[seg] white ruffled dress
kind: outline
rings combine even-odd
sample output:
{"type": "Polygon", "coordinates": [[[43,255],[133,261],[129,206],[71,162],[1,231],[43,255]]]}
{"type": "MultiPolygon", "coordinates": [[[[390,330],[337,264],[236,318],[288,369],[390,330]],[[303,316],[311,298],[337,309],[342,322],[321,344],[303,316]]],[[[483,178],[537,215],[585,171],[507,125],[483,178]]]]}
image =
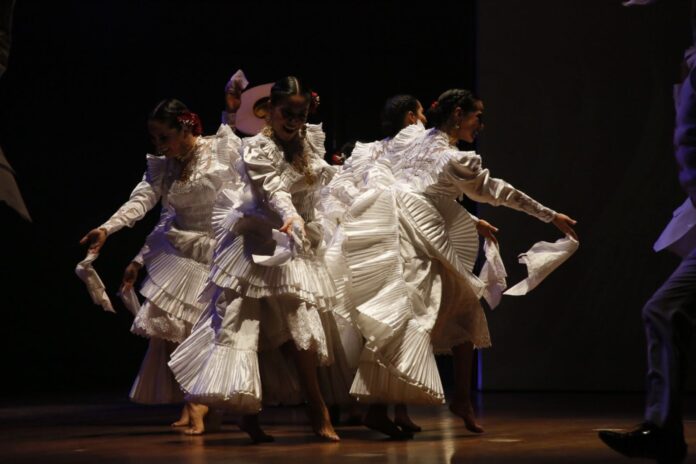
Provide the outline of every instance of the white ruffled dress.
{"type": "Polygon", "coordinates": [[[453,346],[469,342],[479,349],[491,345],[486,319],[479,301],[486,285],[472,272],[479,246],[474,219],[456,202],[456,198],[464,194],[476,201],[505,206],[525,212],[549,223],[556,214],[502,180],[491,177],[488,170],[482,168],[480,156],[473,152],[462,152],[450,145],[447,135],[435,129],[425,131],[417,126],[409,126],[381,148],[371,144],[356,146],[356,165],[365,160],[370,166],[358,167],[365,187],[358,193],[342,220],[344,237],[342,246],[349,275],[347,282],[353,320],[366,340],[350,394],[362,401],[386,403],[439,404],[445,400],[434,354],[450,352],[453,346]],[[361,155],[362,149],[373,153],[361,155]]]}
{"type": "MultiPolygon", "coordinates": [[[[350,272],[343,251],[343,243],[345,239],[345,232],[343,224],[345,216],[362,192],[388,183],[393,177],[389,164],[376,162],[388,151],[393,151],[397,145],[405,140],[401,138],[387,138],[369,143],[358,142],[351,155],[339,169],[328,185],[323,189],[319,207],[321,211],[327,248],[325,254],[325,261],[336,288],[336,301],[332,312],[339,328],[340,338],[349,365],[354,373],[358,366],[365,342],[355,324],[355,305],[351,299],[350,284],[350,272]]],[[[417,125],[419,131],[425,131],[423,125],[417,125]]]]}
{"type": "Polygon", "coordinates": [[[215,136],[197,138],[194,164],[189,180],[180,181],[181,164],[176,160],[147,154],[147,170],[142,180],[132,192],[129,200],[103,225],[109,235],[126,226],[131,227],[161,200],[162,212],[159,223],[148,237],[145,246],[134,260],[145,265],[147,276],[140,290],[145,299],[133,323],[132,332],[150,339],[150,345],[130,393],[131,399],[139,403],[156,404],[181,401],[183,396],[167,365],[173,346],[184,340],[206,306],[197,299],[207,283],[215,242],[212,226],[212,209],[218,193],[223,188],[231,189],[239,188],[239,180],[231,166],[238,159],[241,141],[228,126],[222,126],[215,136]]]}
{"type": "MultiPolygon", "coordinates": [[[[328,183],[336,170],[323,161],[325,136],[320,126],[307,125],[305,150],[312,175],[312,181],[286,161],[284,154],[275,141],[262,133],[243,141],[243,164],[240,170],[247,178],[248,188],[242,191],[226,191],[221,193],[216,207],[215,220],[219,244],[212,266],[210,286],[204,297],[214,302],[195,326],[191,335],[173,354],[169,365],[189,400],[224,407],[243,414],[257,413],[263,404],[291,404],[303,401],[294,369],[277,348],[291,340],[299,350],[316,350],[319,366],[346,363],[334,348],[340,346],[329,312],[335,300],[335,289],[320,251],[323,235],[316,208],[319,190],[328,183]],[[254,262],[253,255],[271,256],[277,247],[272,235],[289,217],[302,216],[309,246],[293,248],[292,256],[283,264],[267,266],[254,262]]],[[[346,396],[352,379],[327,375],[321,376],[325,396],[346,396]]]]}

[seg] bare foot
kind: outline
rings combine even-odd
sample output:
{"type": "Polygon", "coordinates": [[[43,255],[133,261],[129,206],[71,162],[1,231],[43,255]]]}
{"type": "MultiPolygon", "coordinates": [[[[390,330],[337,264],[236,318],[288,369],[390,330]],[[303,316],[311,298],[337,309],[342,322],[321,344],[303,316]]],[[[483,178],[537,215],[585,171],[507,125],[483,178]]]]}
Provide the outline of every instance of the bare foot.
{"type": "Polygon", "coordinates": [[[484,432],[484,430],[476,421],[474,413],[473,408],[470,402],[463,402],[461,403],[450,403],[449,408],[452,413],[462,418],[465,424],[466,429],[474,433],[480,434],[484,432]]]}
{"type": "Polygon", "coordinates": [[[190,418],[188,408],[186,404],[185,404],[182,409],[180,418],[176,421],[171,424],[172,427],[180,427],[189,426],[190,422],[190,418]]]}
{"type": "Polygon", "coordinates": [[[308,406],[308,412],[312,427],[316,435],[330,442],[337,442],[341,440],[336,433],[331,423],[329,412],[325,405],[322,404],[319,408],[313,408],[310,403],[308,406]]]}
{"type": "Polygon", "coordinates": [[[409,432],[415,433],[416,432],[421,432],[423,429],[412,421],[408,414],[407,408],[405,404],[397,404],[394,408],[395,416],[394,423],[403,430],[409,432]]]}
{"type": "Polygon", "coordinates": [[[268,443],[274,441],[274,437],[265,433],[261,428],[258,422],[258,415],[245,415],[241,417],[238,425],[240,429],[249,435],[253,443],[268,443]]]}
{"type": "Polygon", "coordinates": [[[205,417],[207,414],[209,409],[207,405],[196,403],[188,403],[187,406],[189,411],[190,423],[190,427],[184,431],[186,435],[202,435],[205,431],[205,417]]]}
{"type": "Polygon", "coordinates": [[[382,433],[396,440],[404,440],[413,438],[413,433],[408,431],[399,429],[396,424],[389,419],[386,413],[386,409],[370,407],[363,420],[363,424],[368,428],[382,433]]]}

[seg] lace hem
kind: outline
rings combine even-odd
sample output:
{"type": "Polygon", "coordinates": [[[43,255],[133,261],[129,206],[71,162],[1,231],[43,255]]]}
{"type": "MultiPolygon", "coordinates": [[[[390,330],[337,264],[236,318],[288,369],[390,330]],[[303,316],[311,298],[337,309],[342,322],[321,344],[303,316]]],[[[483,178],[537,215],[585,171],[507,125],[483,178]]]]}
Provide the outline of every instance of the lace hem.
{"type": "Polygon", "coordinates": [[[157,338],[169,341],[175,343],[181,343],[190,334],[192,326],[189,322],[175,317],[157,307],[147,299],[136,316],[131,328],[131,332],[137,335],[147,338],[157,338]]]}

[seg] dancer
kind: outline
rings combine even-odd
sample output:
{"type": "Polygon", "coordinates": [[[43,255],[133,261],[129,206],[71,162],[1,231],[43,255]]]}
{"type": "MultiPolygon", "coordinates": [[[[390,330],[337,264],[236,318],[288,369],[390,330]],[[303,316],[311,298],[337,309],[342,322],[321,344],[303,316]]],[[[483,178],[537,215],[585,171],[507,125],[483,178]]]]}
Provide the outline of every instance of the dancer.
{"type": "MultiPolygon", "coordinates": [[[[215,136],[203,137],[200,119],[178,100],[168,99],[159,103],[149,116],[148,129],[159,156],[148,155],[146,172],[126,203],[103,225],[91,231],[80,241],[84,244],[90,242],[90,252],[97,253],[109,236],[126,226],[131,227],[160,201],[162,205],[161,219],[138,256],[128,266],[124,274],[122,291],[128,291],[136,280],[141,267],[145,266],[148,275],[140,291],[145,298],[131,329],[133,333],[149,338],[149,347],[130,393],[132,401],[148,404],[182,402],[183,396],[167,366],[168,359],[175,346],[186,338],[205,306],[197,300],[207,280],[215,242],[212,231],[211,221],[213,204],[219,190],[238,185],[230,166],[237,159],[241,140],[227,127],[223,125],[215,136]]],[[[190,422],[186,406],[180,419],[171,425],[184,426],[190,422]]]]}
{"type": "MultiPolygon", "coordinates": [[[[388,170],[382,174],[393,180],[391,172],[386,165],[376,162],[386,152],[395,151],[393,140],[403,128],[414,125],[411,129],[414,133],[426,131],[422,125],[428,123],[421,104],[415,97],[408,95],[396,95],[386,101],[381,117],[382,130],[386,138],[380,141],[367,144],[359,143],[353,157],[349,158],[340,173],[335,176],[324,192],[323,207],[325,213],[331,220],[327,229],[332,230],[333,236],[328,239],[331,244],[327,253],[327,264],[334,278],[340,296],[334,313],[348,319],[352,318],[349,295],[344,292],[347,269],[341,251],[344,235],[340,224],[345,214],[362,190],[368,188],[364,180],[369,171],[373,180],[378,176],[374,173],[381,168],[388,170]]],[[[371,404],[363,422],[367,427],[384,433],[395,439],[411,438],[414,432],[420,431],[421,427],[414,423],[408,415],[406,404],[397,404],[394,409],[395,415],[394,421],[388,420],[386,404],[377,403],[371,404]]],[[[495,233],[497,229],[485,221],[473,217],[479,234],[495,242],[495,233]]],[[[477,120],[478,126],[474,130],[476,134],[483,129],[479,116],[477,120]]],[[[482,102],[476,101],[477,109],[483,110],[482,102]]],[[[349,346],[344,346],[347,352],[355,351],[349,346]]]]}
{"type": "MultiPolygon", "coordinates": [[[[326,255],[327,265],[336,285],[338,297],[334,312],[338,321],[343,321],[344,326],[353,325],[350,301],[345,291],[348,271],[342,253],[342,247],[344,235],[340,224],[344,215],[364,187],[364,176],[367,171],[374,167],[374,163],[395,135],[404,127],[417,123],[422,127],[426,120],[421,103],[415,97],[408,95],[397,95],[387,100],[381,114],[382,131],[385,138],[379,141],[367,144],[363,143],[352,144],[350,148],[351,156],[342,160],[343,167],[324,190],[322,196],[322,209],[327,220],[325,226],[329,248],[326,255]]],[[[371,406],[367,416],[355,420],[356,412],[352,412],[349,421],[353,423],[359,423],[384,433],[395,439],[411,438],[413,433],[422,429],[409,418],[405,404],[395,405],[395,422],[386,427],[371,420],[374,415],[373,410],[385,408],[385,416],[387,406],[383,404],[371,406]]],[[[347,330],[342,340],[346,352],[353,353],[351,364],[355,371],[357,364],[362,344],[362,337],[356,337],[347,330]]]]}
{"type": "MultiPolygon", "coordinates": [[[[576,221],[545,207],[500,179],[493,178],[481,165],[481,158],[473,152],[461,152],[455,147],[458,141],[472,142],[481,125],[479,117],[482,111],[479,101],[469,91],[456,89],[443,93],[433,105],[428,118],[435,127],[426,132],[413,125],[401,131],[390,144],[390,149],[376,159],[377,166],[366,173],[368,187],[350,209],[343,223],[345,238],[343,247],[350,273],[350,296],[356,308],[355,319],[366,341],[351,393],[362,401],[373,403],[438,404],[445,400],[433,353],[453,353],[456,390],[449,409],[462,418],[470,431],[483,432],[475,419],[469,393],[473,349],[491,346],[487,323],[479,302],[484,284],[470,272],[478,249],[475,220],[454,201],[462,193],[474,200],[521,210],[545,222],[551,222],[565,233],[575,237],[572,226],[576,221]]],[[[384,409],[371,419],[385,428],[392,427],[384,409]]]]}
{"type": "Polygon", "coordinates": [[[190,401],[194,402],[194,425],[200,427],[200,417],[209,405],[219,405],[243,414],[242,426],[254,441],[272,441],[258,426],[257,414],[263,402],[284,404],[299,401],[298,380],[307,402],[310,420],[316,435],[331,441],[339,440],[331,424],[318,381],[317,366],[331,363],[331,351],[320,313],[329,311],[335,299],[333,283],[317,250],[322,240],[321,226],[316,216],[317,191],[329,182],[336,169],[324,161],[324,134],[319,126],[305,124],[312,100],[312,93],[295,77],[285,77],[272,86],[268,124],[261,133],[244,141],[242,150],[245,172],[250,188],[241,195],[234,191],[221,195],[218,207],[220,243],[214,263],[209,291],[213,302],[196,325],[191,335],[173,354],[170,366],[190,401]],[[282,355],[294,360],[294,366],[289,366],[282,355]]]}

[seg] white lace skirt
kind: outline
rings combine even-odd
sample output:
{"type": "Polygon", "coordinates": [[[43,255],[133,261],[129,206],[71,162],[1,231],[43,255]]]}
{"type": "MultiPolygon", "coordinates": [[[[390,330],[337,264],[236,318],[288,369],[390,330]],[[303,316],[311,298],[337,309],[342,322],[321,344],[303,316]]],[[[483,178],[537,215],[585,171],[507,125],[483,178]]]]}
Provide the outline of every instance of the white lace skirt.
{"type": "Polygon", "coordinates": [[[302,398],[293,364],[277,349],[286,342],[292,342],[298,350],[314,350],[319,365],[327,365],[331,360],[321,316],[319,310],[302,299],[289,295],[256,299],[243,296],[229,289],[219,290],[215,299],[195,326],[191,334],[173,353],[169,365],[188,400],[227,408],[243,414],[257,413],[264,404],[291,404],[301,402],[302,398]]]}
{"type": "Polygon", "coordinates": [[[156,338],[175,343],[181,343],[191,332],[192,324],[186,320],[176,317],[154,305],[150,300],[145,300],[134,320],[131,329],[132,333],[148,338],[156,338]]]}
{"type": "Polygon", "coordinates": [[[206,234],[185,232],[172,228],[168,232],[158,231],[148,237],[149,252],[144,256],[148,275],[139,292],[146,298],[134,320],[130,332],[150,339],[149,346],[131,390],[130,397],[135,402],[146,404],[163,404],[183,401],[183,395],[168,366],[169,356],[177,344],[183,342],[190,334],[193,324],[199,317],[206,305],[198,301],[199,294],[205,287],[210,267],[209,262],[214,242],[206,234]]]}

